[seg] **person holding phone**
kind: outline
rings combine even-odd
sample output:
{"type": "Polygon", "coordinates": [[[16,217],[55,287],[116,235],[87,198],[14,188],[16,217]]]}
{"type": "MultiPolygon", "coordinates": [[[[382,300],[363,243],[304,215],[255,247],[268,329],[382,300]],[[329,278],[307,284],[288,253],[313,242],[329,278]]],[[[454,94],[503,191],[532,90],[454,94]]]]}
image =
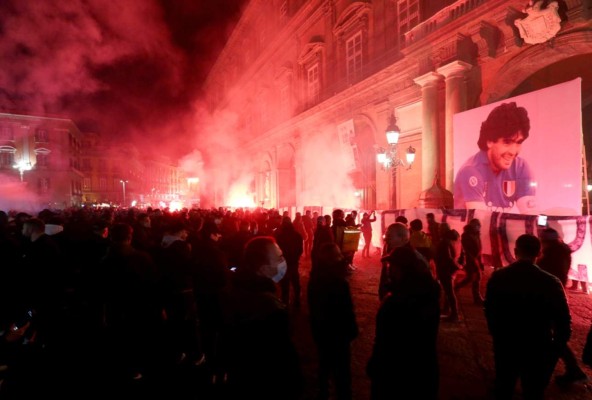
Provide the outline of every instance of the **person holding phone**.
{"type": "Polygon", "coordinates": [[[522,145],[529,136],[530,130],[530,122],[527,111],[524,107],[518,107],[515,101],[501,104],[493,109],[481,126],[478,144],[480,151],[467,159],[456,175],[454,186],[454,207],[458,209],[481,209],[504,212],[516,212],[524,214],[536,214],[536,184],[533,173],[525,159],[519,156],[522,145]]]}

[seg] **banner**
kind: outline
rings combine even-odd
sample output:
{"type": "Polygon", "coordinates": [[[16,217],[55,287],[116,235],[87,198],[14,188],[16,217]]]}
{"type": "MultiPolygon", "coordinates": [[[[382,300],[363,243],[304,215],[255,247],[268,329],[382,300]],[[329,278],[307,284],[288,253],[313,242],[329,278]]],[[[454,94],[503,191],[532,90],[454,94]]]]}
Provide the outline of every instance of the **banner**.
{"type": "Polygon", "coordinates": [[[337,126],[340,146],[344,159],[344,164],[347,171],[351,171],[356,169],[356,157],[357,147],[355,139],[355,135],[353,119],[351,119],[337,126]]]}
{"type": "Polygon", "coordinates": [[[582,215],[582,135],[581,78],[460,113],[453,116],[454,188],[455,208],[482,209],[497,212],[527,214],[582,215]]]}
{"type": "MultiPolygon", "coordinates": [[[[401,215],[406,217],[409,222],[417,218],[422,220],[426,232],[427,222],[426,214],[430,212],[434,213],[436,222],[445,222],[462,234],[464,227],[472,217],[479,219],[482,225],[481,229],[482,251],[485,263],[496,268],[504,267],[515,261],[514,248],[516,239],[521,235],[527,233],[539,237],[543,227],[537,226],[537,215],[530,215],[492,212],[484,210],[451,209],[407,209],[403,210],[392,210],[377,212],[380,217],[380,229],[375,231],[378,235],[374,235],[373,244],[378,247],[382,247],[382,236],[388,225],[395,222],[395,218],[401,215]]],[[[592,216],[556,216],[548,215],[547,220],[547,226],[558,231],[559,235],[572,251],[572,264],[568,275],[570,279],[580,280],[590,282],[592,261],[592,216]]]]}

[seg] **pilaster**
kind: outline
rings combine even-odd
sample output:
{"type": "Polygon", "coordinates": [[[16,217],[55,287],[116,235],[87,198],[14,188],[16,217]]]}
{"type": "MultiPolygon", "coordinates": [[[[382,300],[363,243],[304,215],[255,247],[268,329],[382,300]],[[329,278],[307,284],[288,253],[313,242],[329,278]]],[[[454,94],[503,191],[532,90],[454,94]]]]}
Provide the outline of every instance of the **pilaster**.
{"type": "Polygon", "coordinates": [[[434,72],[429,72],[414,79],[414,82],[421,87],[422,93],[422,188],[427,189],[433,184],[435,176],[440,164],[440,152],[438,136],[438,84],[442,79],[442,75],[434,72]]]}
{"type": "Polygon", "coordinates": [[[471,70],[472,64],[457,60],[438,68],[437,72],[445,77],[446,90],[445,111],[445,138],[444,142],[445,166],[445,170],[443,175],[445,179],[444,185],[447,190],[452,191],[454,178],[453,153],[453,116],[457,113],[466,110],[467,106],[467,72],[471,70]]]}

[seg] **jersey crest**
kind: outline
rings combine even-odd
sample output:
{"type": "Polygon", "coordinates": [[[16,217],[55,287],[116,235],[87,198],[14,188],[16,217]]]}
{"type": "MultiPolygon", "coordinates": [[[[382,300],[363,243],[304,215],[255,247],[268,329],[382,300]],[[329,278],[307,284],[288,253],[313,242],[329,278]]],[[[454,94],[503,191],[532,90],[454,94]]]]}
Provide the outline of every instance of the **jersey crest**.
{"type": "Polygon", "coordinates": [[[504,182],[503,180],[502,188],[503,192],[506,197],[511,197],[515,194],[516,188],[516,181],[514,180],[505,180],[504,182]]]}

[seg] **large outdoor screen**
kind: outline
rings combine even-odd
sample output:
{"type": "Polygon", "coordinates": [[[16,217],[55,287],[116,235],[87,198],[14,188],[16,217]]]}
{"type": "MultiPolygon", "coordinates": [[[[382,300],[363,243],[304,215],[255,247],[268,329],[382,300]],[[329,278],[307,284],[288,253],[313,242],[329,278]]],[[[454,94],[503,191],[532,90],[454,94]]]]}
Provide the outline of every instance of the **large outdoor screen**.
{"type": "Polygon", "coordinates": [[[454,115],[453,119],[454,183],[455,208],[479,209],[509,213],[560,215],[582,215],[582,128],[581,105],[581,79],[574,80],[526,94],[514,97],[454,115]]]}

